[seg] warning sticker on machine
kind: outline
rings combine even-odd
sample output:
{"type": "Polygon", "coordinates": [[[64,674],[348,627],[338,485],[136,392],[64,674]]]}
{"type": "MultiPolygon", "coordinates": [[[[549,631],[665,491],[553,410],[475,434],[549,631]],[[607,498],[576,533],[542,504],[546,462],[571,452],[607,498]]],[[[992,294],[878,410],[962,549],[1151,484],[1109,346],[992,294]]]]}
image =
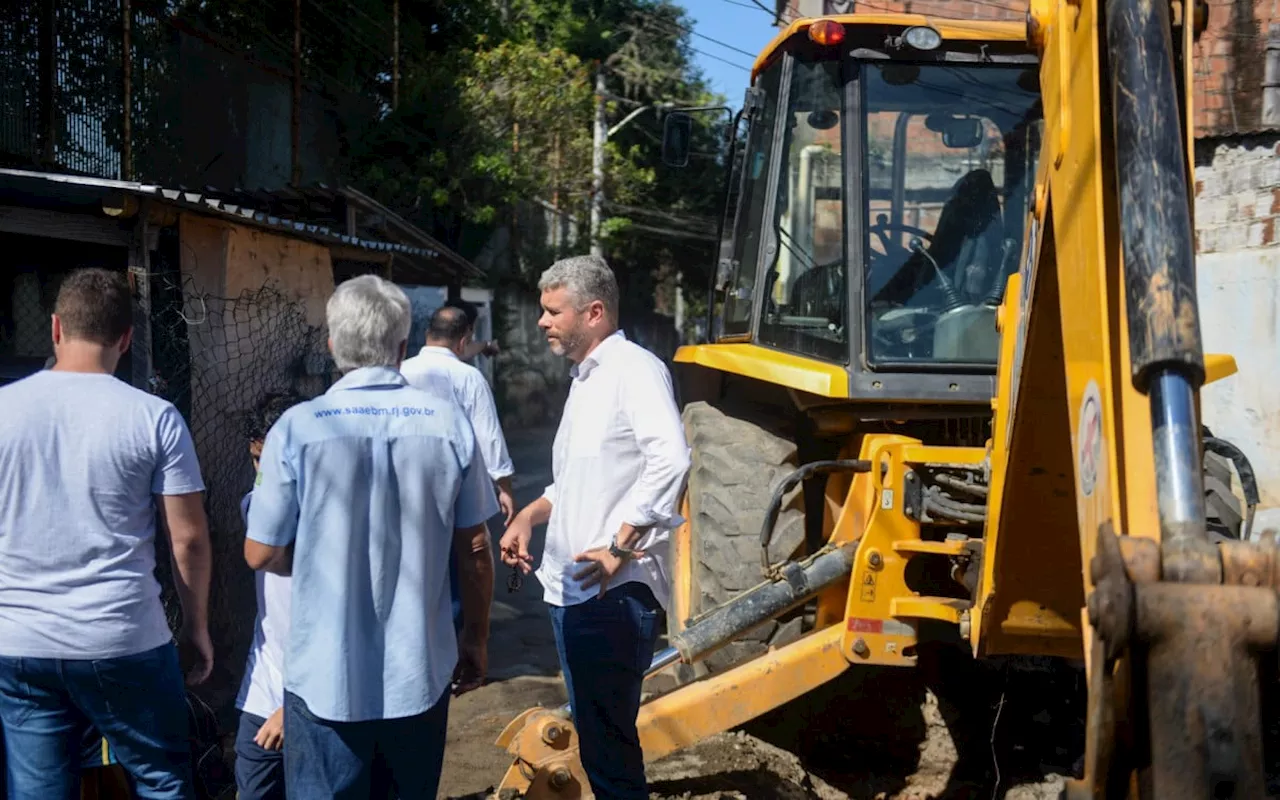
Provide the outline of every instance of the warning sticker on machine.
{"type": "Polygon", "coordinates": [[[1102,457],[1102,420],[1100,395],[1096,382],[1090,380],[1083,393],[1077,427],[1077,462],[1081,493],[1086,497],[1091,496],[1096,486],[1099,468],[1102,457]]]}
{"type": "Polygon", "coordinates": [[[863,573],[861,580],[860,602],[874,602],[876,593],[876,572],[868,571],[863,573]]]}

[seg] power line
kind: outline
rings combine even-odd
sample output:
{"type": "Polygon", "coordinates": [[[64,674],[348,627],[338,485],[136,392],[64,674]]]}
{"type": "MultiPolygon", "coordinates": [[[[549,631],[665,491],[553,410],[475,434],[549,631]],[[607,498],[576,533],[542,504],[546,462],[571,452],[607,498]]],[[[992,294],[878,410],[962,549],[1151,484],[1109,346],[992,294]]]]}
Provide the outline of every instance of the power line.
{"type": "Polygon", "coordinates": [[[664,24],[669,25],[677,30],[706,40],[730,50],[754,59],[758,54],[743,49],[698,32],[694,28],[686,26],[673,20],[668,20],[654,17],[654,21],[664,24]]]}
{"type": "Polygon", "coordinates": [[[739,0],[722,0],[728,4],[759,11],[763,11],[768,14],[772,18],[776,18],[776,14],[757,2],[739,2],[739,0]]]}
{"type": "Polygon", "coordinates": [[[752,68],[737,63],[713,54],[691,47],[694,52],[748,72],[751,72],[752,68]]]}
{"type": "Polygon", "coordinates": [[[745,55],[754,59],[758,54],[742,49],[697,32],[691,29],[686,29],[689,33],[741,54],[745,55]]]}

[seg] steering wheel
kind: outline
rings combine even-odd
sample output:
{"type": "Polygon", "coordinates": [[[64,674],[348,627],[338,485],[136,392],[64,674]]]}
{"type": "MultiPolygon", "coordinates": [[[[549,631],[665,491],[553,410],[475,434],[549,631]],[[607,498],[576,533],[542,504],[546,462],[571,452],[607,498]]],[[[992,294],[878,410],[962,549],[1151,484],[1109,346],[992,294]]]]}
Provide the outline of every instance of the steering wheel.
{"type": "Polygon", "coordinates": [[[873,315],[872,338],[880,345],[879,350],[883,353],[903,352],[909,357],[919,348],[925,348],[926,354],[932,347],[932,330],[937,321],[937,310],[932,308],[895,306],[886,310],[882,307],[869,309],[873,315]]]}
{"type": "Polygon", "coordinates": [[[904,250],[900,245],[892,245],[885,232],[892,230],[901,231],[909,233],[919,237],[927,244],[932,244],[932,233],[918,227],[888,221],[887,216],[882,214],[878,216],[876,224],[869,227],[867,232],[877,235],[887,256],[893,248],[904,250]]]}

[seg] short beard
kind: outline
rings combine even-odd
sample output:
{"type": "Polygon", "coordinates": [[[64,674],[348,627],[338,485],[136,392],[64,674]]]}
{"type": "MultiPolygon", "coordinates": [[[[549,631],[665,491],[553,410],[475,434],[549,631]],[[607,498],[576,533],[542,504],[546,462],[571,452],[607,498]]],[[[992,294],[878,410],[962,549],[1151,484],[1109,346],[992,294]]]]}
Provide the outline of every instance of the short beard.
{"type": "Polygon", "coordinates": [[[577,351],[585,337],[585,332],[580,326],[566,333],[560,338],[550,342],[550,347],[553,353],[558,356],[565,357],[577,351]]]}

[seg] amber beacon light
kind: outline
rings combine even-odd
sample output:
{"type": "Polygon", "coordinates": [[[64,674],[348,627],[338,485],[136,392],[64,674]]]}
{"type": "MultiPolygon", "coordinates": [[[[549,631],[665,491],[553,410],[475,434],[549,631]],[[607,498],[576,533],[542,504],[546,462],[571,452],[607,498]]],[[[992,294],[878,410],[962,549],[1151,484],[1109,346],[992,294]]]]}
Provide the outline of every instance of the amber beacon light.
{"type": "Polygon", "coordinates": [[[821,46],[832,46],[840,44],[845,36],[845,29],[843,25],[833,20],[818,20],[809,27],[808,34],[810,39],[821,46]]]}

